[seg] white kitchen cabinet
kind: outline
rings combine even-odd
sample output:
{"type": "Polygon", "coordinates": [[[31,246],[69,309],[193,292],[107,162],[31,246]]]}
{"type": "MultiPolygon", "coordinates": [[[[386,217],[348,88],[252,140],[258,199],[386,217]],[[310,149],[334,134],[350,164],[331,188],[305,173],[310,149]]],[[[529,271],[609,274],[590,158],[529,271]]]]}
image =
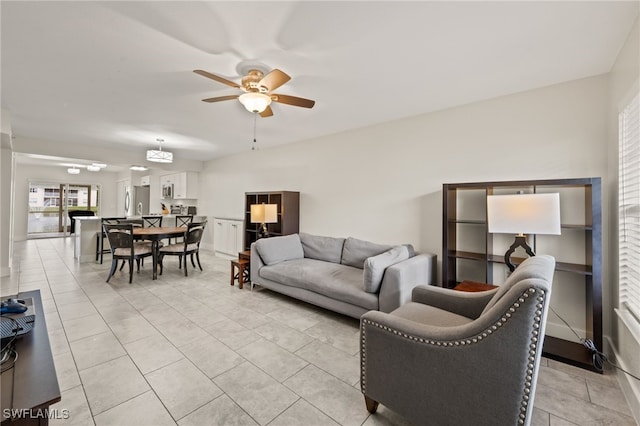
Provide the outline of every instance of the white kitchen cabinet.
{"type": "Polygon", "coordinates": [[[140,178],[140,185],[143,186],[150,186],[150,176],[148,175],[140,178]]]}
{"type": "Polygon", "coordinates": [[[243,221],[235,219],[214,218],[214,249],[216,254],[226,258],[230,257],[237,258],[238,252],[242,251],[243,243],[243,221]]]}
{"type": "Polygon", "coordinates": [[[199,186],[198,183],[198,173],[194,172],[182,172],[160,176],[160,185],[161,189],[167,185],[173,185],[173,195],[172,199],[197,199],[199,186]]]}

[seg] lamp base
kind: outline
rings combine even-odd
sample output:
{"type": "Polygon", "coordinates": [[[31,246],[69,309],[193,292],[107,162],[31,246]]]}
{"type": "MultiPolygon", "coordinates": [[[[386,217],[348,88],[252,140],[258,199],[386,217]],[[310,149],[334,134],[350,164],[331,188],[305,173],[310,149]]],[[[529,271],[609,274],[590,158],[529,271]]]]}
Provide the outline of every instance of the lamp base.
{"type": "Polygon", "coordinates": [[[267,238],[269,237],[269,233],[266,224],[262,224],[258,230],[258,238],[267,238]]]}
{"type": "Polygon", "coordinates": [[[517,247],[522,247],[526,252],[530,256],[535,256],[535,254],[531,248],[527,243],[525,235],[517,235],[514,242],[507,251],[504,256],[505,263],[512,273],[517,267],[513,264],[510,259],[511,256],[515,251],[517,247]]]}

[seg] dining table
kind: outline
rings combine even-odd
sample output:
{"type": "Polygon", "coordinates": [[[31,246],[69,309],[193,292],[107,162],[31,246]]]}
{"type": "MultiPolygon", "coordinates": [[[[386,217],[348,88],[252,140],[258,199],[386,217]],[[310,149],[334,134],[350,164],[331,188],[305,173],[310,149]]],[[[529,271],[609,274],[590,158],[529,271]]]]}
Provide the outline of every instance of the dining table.
{"type": "Polygon", "coordinates": [[[152,242],[152,250],[153,272],[152,279],[157,280],[158,254],[159,240],[183,236],[184,236],[187,231],[187,227],[134,227],[133,232],[134,239],[139,240],[147,240],[152,242]]]}

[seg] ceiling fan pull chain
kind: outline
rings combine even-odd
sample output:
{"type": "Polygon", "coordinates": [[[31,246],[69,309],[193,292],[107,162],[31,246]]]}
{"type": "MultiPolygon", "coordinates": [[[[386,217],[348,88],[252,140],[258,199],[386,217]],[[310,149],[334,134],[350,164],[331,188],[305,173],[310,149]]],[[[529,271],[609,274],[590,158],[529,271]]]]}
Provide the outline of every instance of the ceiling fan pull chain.
{"type": "Polygon", "coordinates": [[[256,132],[256,128],[257,114],[259,113],[253,113],[254,115],[254,135],[252,149],[253,151],[257,150],[256,132]]]}

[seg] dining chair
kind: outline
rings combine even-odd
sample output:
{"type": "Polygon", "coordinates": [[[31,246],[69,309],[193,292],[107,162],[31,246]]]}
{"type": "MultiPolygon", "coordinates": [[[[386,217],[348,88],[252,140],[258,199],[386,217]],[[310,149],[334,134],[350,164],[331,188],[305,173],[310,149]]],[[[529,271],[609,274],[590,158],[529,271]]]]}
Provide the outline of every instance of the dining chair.
{"type": "Polygon", "coordinates": [[[125,220],[125,217],[102,217],[101,220],[101,225],[100,230],[97,234],[96,247],[96,263],[99,259],[101,265],[103,262],[103,257],[104,253],[110,253],[110,248],[104,249],[104,242],[107,237],[104,230],[104,224],[110,225],[117,224],[121,220],[125,220]]]}
{"type": "Polygon", "coordinates": [[[199,257],[199,247],[207,221],[202,222],[188,223],[183,242],[171,244],[160,248],[158,255],[158,262],[160,266],[160,275],[162,275],[163,269],[163,257],[167,255],[179,256],[179,270],[181,267],[182,261],[184,257],[184,275],[188,277],[187,266],[187,256],[190,256],[192,266],[195,268],[194,255],[197,261],[199,269],[203,271],[199,257]]]}
{"type": "Polygon", "coordinates": [[[111,248],[112,258],[111,268],[106,282],[108,283],[115,272],[117,267],[118,260],[123,260],[123,264],[120,269],[124,266],[124,261],[128,261],[129,265],[129,283],[132,283],[133,269],[133,262],[136,261],[137,265],[137,273],[140,269],[140,260],[153,254],[151,246],[147,244],[143,244],[134,242],[133,230],[134,226],[130,224],[119,224],[109,225],[105,224],[103,227],[111,248]]]}
{"type": "Polygon", "coordinates": [[[150,216],[142,216],[143,226],[146,227],[162,227],[163,216],[157,215],[152,215],[150,216]]]}
{"type": "Polygon", "coordinates": [[[130,224],[134,226],[132,227],[143,227],[143,220],[141,219],[134,219],[122,218],[117,221],[118,224],[130,224]]]}
{"type": "MultiPolygon", "coordinates": [[[[176,227],[187,227],[188,225],[189,224],[193,222],[194,215],[176,215],[176,227]]],[[[176,238],[174,242],[178,243],[183,241],[179,241],[179,238],[176,238]]],[[[169,239],[169,243],[171,243],[171,239],[169,239]]]]}

